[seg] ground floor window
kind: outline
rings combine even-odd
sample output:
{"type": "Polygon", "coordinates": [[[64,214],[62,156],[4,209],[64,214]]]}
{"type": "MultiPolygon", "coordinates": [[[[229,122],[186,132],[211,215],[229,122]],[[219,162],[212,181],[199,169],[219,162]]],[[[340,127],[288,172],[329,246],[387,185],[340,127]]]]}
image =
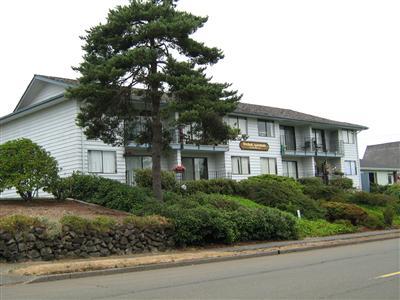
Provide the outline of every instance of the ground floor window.
{"type": "Polygon", "coordinates": [[[206,158],[184,157],[186,158],[182,158],[182,163],[185,168],[185,172],[183,174],[183,180],[193,180],[208,179],[208,163],[207,158],[206,158]]]}
{"type": "Polygon", "coordinates": [[[250,174],[250,166],[249,157],[245,157],[233,156],[231,157],[232,165],[232,173],[236,175],[241,175],[250,174]]]}
{"type": "Polygon", "coordinates": [[[145,169],[151,169],[152,167],[152,157],[150,156],[129,156],[126,158],[126,162],[127,166],[126,167],[128,171],[132,170],[145,169]]]}
{"type": "Polygon", "coordinates": [[[393,179],[394,177],[392,173],[388,173],[388,184],[393,184],[394,179],[393,181],[393,179]]]}
{"type": "Polygon", "coordinates": [[[356,161],[345,161],[345,175],[357,175],[357,170],[356,161]]]}
{"type": "Polygon", "coordinates": [[[298,177],[298,171],[297,162],[295,161],[282,161],[283,171],[283,176],[290,177],[297,179],[298,177]]]}
{"type": "Polygon", "coordinates": [[[261,174],[272,174],[276,175],[277,174],[277,170],[276,159],[274,158],[260,158],[261,170],[261,174]]]}
{"type": "Polygon", "coordinates": [[[114,151],[106,151],[92,150],[88,150],[88,169],[90,173],[117,173],[116,158],[116,152],[114,151]]]}

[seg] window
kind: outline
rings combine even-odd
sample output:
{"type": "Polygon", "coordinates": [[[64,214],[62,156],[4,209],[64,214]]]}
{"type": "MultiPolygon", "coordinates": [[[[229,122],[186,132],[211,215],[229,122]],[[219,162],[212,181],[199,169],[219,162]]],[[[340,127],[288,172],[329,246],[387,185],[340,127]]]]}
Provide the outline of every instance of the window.
{"type": "Polygon", "coordinates": [[[232,173],[238,175],[250,174],[250,168],[249,157],[242,157],[232,156],[232,173]]]}
{"type": "Polygon", "coordinates": [[[186,180],[193,180],[208,179],[208,165],[207,158],[206,158],[205,158],[184,157],[183,159],[182,157],[182,163],[185,168],[185,172],[183,174],[183,179],[186,180]]]}
{"type": "Polygon", "coordinates": [[[126,165],[127,171],[135,170],[140,169],[151,169],[152,167],[152,157],[150,156],[130,156],[126,157],[126,165]]]}
{"type": "Polygon", "coordinates": [[[259,136],[268,137],[273,137],[275,136],[274,131],[274,124],[272,121],[258,120],[258,134],[259,136]]]}
{"type": "Polygon", "coordinates": [[[297,162],[295,161],[282,161],[283,169],[283,176],[290,177],[297,179],[298,177],[298,173],[297,162]]]}
{"type": "Polygon", "coordinates": [[[264,174],[277,174],[276,165],[276,159],[274,158],[260,158],[261,169],[261,173],[264,174]]]}
{"type": "Polygon", "coordinates": [[[345,161],[345,175],[357,175],[357,170],[356,161],[345,161]]]}
{"type": "Polygon", "coordinates": [[[149,118],[148,116],[137,116],[132,123],[133,129],[132,127],[132,132],[135,137],[139,136],[140,135],[146,131],[148,126],[149,118]]]}
{"type": "Polygon", "coordinates": [[[354,131],[350,130],[342,130],[343,139],[344,143],[350,144],[354,144],[355,142],[355,135],[354,131]]]}
{"type": "Polygon", "coordinates": [[[392,173],[388,173],[388,184],[393,184],[393,174],[392,173]]]}
{"type": "Polygon", "coordinates": [[[114,151],[106,151],[88,150],[88,158],[89,172],[92,173],[117,173],[116,160],[116,152],[114,151]]]}
{"type": "Polygon", "coordinates": [[[242,117],[230,116],[229,119],[229,124],[231,127],[240,129],[240,134],[246,134],[248,133],[247,128],[247,118],[242,117]]]}

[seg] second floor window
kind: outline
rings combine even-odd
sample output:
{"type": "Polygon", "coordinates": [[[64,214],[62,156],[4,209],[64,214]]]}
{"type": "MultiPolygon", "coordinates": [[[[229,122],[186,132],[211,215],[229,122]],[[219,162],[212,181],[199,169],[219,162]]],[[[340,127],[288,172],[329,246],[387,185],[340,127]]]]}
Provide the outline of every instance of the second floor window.
{"type": "Polygon", "coordinates": [[[274,137],[274,123],[271,121],[262,120],[258,120],[258,134],[259,136],[268,137],[274,137]]]}
{"type": "Polygon", "coordinates": [[[354,144],[355,142],[355,136],[354,131],[350,130],[342,130],[343,139],[344,143],[350,144],[354,144]]]}
{"type": "Polygon", "coordinates": [[[104,151],[92,150],[88,150],[88,169],[90,173],[117,173],[116,160],[116,152],[114,151],[104,151]]]}
{"type": "Polygon", "coordinates": [[[247,126],[247,118],[234,116],[230,116],[229,119],[229,124],[232,128],[236,128],[240,129],[240,134],[246,134],[248,133],[247,126]]]}

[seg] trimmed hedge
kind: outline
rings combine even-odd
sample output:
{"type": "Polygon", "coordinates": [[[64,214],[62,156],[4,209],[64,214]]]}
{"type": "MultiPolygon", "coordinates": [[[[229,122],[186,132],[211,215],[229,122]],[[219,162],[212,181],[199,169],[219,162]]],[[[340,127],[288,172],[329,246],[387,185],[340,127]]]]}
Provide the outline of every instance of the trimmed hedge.
{"type": "Polygon", "coordinates": [[[360,207],[354,204],[343,203],[339,202],[326,202],[321,204],[326,210],[326,214],[325,216],[328,221],[333,222],[337,220],[348,220],[354,225],[360,225],[366,222],[368,218],[368,215],[366,211],[360,207]]]}
{"type": "Polygon", "coordinates": [[[54,193],[52,194],[58,197],[62,195],[61,199],[70,198],[78,199],[83,201],[100,205],[113,209],[121,210],[129,212],[135,212],[143,207],[144,203],[152,201],[151,191],[147,189],[139,187],[132,187],[114,180],[92,175],[83,175],[79,173],[75,173],[69,177],[61,179],[47,191],[54,193]]]}
{"type": "Polygon", "coordinates": [[[385,192],[386,194],[396,197],[400,200],[400,183],[398,183],[388,186],[385,192]]]}
{"type": "Polygon", "coordinates": [[[320,199],[338,202],[344,201],[344,191],[337,186],[333,185],[328,185],[324,184],[321,178],[317,177],[311,177],[307,178],[302,178],[297,181],[302,184],[303,193],[316,200],[320,200],[320,199]]]}
{"type": "MultiPolygon", "coordinates": [[[[147,188],[152,188],[152,170],[150,169],[140,169],[135,171],[135,181],[137,185],[137,186],[147,188]]],[[[164,190],[173,191],[171,190],[176,190],[178,186],[178,183],[175,176],[175,173],[171,171],[161,171],[161,181],[162,189],[164,190]]]]}
{"type": "Polygon", "coordinates": [[[231,243],[240,241],[259,240],[268,240],[293,239],[297,238],[296,219],[291,215],[272,208],[262,207],[251,207],[248,201],[245,206],[239,202],[236,197],[232,198],[226,195],[198,193],[193,195],[184,197],[178,194],[172,193],[167,193],[164,198],[165,202],[157,207],[152,207],[146,212],[160,214],[174,221],[176,233],[175,240],[178,245],[202,245],[208,243],[231,243]]]}
{"type": "Polygon", "coordinates": [[[380,206],[395,205],[397,201],[398,202],[396,198],[395,197],[391,195],[375,193],[361,192],[356,192],[349,197],[350,202],[356,203],[357,204],[361,204],[375,206],[380,206]]]}
{"type": "Polygon", "coordinates": [[[277,208],[291,213],[295,215],[297,210],[300,210],[302,215],[306,218],[311,219],[319,219],[324,217],[324,210],[320,207],[316,201],[305,195],[303,193],[301,184],[291,178],[273,175],[262,175],[260,176],[250,177],[249,179],[241,181],[239,191],[242,196],[263,205],[277,208]]]}
{"type": "Polygon", "coordinates": [[[211,179],[207,180],[199,180],[185,181],[181,184],[186,188],[180,188],[180,192],[184,194],[193,194],[198,192],[209,193],[216,193],[228,195],[233,195],[238,194],[240,187],[240,183],[234,180],[228,179],[211,179]]]}
{"type": "Polygon", "coordinates": [[[348,190],[353,188],[353,180],[349,178],[345,177],[341,177],[337,178],[334,178],[329,181],[329,184],[343,190],[348,190]]]}

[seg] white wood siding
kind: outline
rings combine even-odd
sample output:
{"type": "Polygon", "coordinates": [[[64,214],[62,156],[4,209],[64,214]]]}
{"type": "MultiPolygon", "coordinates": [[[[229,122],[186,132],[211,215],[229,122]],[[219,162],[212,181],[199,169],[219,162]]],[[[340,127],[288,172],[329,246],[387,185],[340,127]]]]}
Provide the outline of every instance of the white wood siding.
{"type": "MultiPolygon", "coordinates": [[[[360,161],[358,153],[358,138],[357,133],[356,131],[354,135],[355,141],[353,144],[350,144],[344,143],[344,155],[341,160],[341,168],[344,173],[345,169],[345,161],[356,161],[357,171],[357,175],[347,175],[345,176],[353,180],[353,184],[357,189],[361,189],[361,178],[360,161]]],[[[340,139],[343,135],[343,132],[340,133],[340,139]]]]}
{"type": "Polygon", "coordinates": [[[38,80],[35,80],[27,93],[23,98],[23,102],[18,109],[22,109],[41,102],[54,96],[59,95],[64,92],[65,88],[61,86],[53,84],[38,80]]]}
{"type": "MultiPolygon", "coordinates": [[[[14,139],[23,138],[28,138],[46,149],[58,162],[61,169],[59,173],[62,177],[70,175],[75,170],[80,170],[82,165],[81,160],[81,132],[75,124],[75,118],[78,108],[75,100],[67,100],[58,104],[14,120],[0,126],[0,144],[14,139]]],[[[0,194],[0,198],[13,197],[18,197],[14,190],[8,190],[0,194]]],[[[43,193],[41,196],[49,196],[43,193]]]]}

